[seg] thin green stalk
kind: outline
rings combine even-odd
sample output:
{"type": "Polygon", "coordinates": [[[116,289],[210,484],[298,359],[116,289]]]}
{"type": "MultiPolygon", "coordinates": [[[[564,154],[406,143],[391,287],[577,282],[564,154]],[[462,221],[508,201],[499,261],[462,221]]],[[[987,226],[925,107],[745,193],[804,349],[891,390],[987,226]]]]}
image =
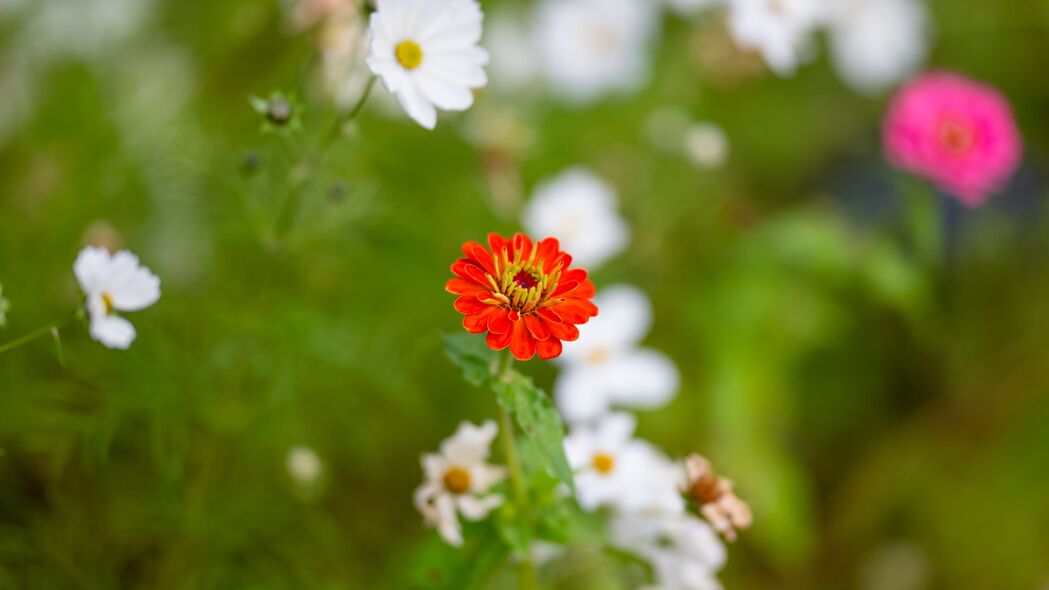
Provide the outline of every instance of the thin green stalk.
{"type": "Polygon", "coordinates": [[[368,80],[362,93],[356,104],[352,108],[346,116],[342,117],[337,117],[330,131],[327,139],[325,145],[329,145],[337,139],[343,127],[346,123],[355,119],[363,108],[368,99],[376,81],[376,76],[372,75],[368,80]]]}
{"type": "Polygon", "coordinates": [[[57,334],[58,329],[76,316],[76,313],[73,316],[54,322],[47,324],[28,333],[21,337],[0,346],[0,353],[6,352],[28,343],[42,336],[57,334]]]}
{"type": "MultiPolygon", "coordinates": [[[[528,497],[524,477],[524,473],[515,438],[513,418],[508,410],[499,405],[498,412],[502,444],[512,489],[518,510],[525,510],[528,505],[528,497]]],[[[520,590],[538,590],[539,586],[537,572],[530,555],[519,559],[517,567],[518,585],[520,590]]],[[[514,359],[508,350],[501,364],[499,374],[500,378],[507,375],[511,369],[514,359]]]]}

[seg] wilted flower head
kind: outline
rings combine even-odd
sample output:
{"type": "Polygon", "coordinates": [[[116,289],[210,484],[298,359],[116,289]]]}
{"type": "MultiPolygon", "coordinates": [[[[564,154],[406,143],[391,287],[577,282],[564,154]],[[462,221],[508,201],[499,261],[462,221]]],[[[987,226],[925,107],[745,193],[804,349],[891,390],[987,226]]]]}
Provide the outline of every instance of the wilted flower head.
{"type": "Polygon", "coordinates": [[[572,257],[561,250],[557,238],[546,238],[534,244],[528,236],[518,232],[509,240],[493,232],[488,238],[490,250],[475,242],[466,242],[462,249],[465,256],[452,265],[451,271],[458,276],[446,282],[446,291],[459,296],[454,303],[455,309],[464,315],[463,326],[470,333],[488,333],[487,345],[494,350],[502,350],[508,347],[517,360],[528,360],[537,354],[543,359],[555,358],[562,353],[562,342],[575,340],[580,336],[576,325],[585,323],[598,314],[598,309],[590,300],[595,294],[594,284],[587,279],[587,270],[571,267],[572,257]]]}
{"type": "Polygon", "coordinates": [[[590,267],[598,266],[624,249],[629,241],[629,228],[618,213],[614,189],[586,168],[575,167],[539,184],[534,195],[523,213],[523,224],[528,231],[536,235],[549,235],[558,238],[563,247],[572,252],[575,262],[590,267]]]}
{"type": "Polygon", "coordinates": [[[692,454],[685,460],[686,476],[683,491],[698,504],[700,512],[711,525],[729,541],[735,541],[737,529],[748,528],[752,521],[752,514],[749,506],[734,494],[731,481],[715,474],[708,459],[698,454],[692,454]]]}
{"type": "Polygon", "coordinates": [[[565,369],[556,381],[554,389],[557,404],[566,420],[576,422],[592,420],[602,415],[612,406],[625,406],[635,408],[657,408],[668,402],[676,393],[679,381],[678,369],[663,353],[638,346],[651,327],[652,309],[647,296],[637,288],[625,285],[607,287],[594,300],[603,312],[582,333],[578,340],[565,346],[563,358],[565,369]]]}
{"type": "Polygon", "coordinates": [[[86,299],[85,304],[90,320],[90,333],[93,338],[109,348],[127,349],[136,338],[135,326],[116,312],[130,312],[142,310],[154,304],[160,298],[160,280],[147,268],[140,265],[138,257],[125,249],[113,255],[103,248],[87,246],[80,253],[74,265],[74,272],[86,299]]]}
{"type": "Polygon", "coordinates": [[[685,506],[676,487],[680,472],[656,447],[645,441],[633,437],[636,421],[632,415],[624,413],[611,413],[592,425],[574,428],[564,441],[566,457],[576,473],[575,480],[580,505],[589,511],[606,505],[622,512],[646,511],[671,514],[681,512],[685,506]]]}
{"type": "Polygon", "coordinates": [[[484,86],[488,80],[482,67],[489,61],[488,53],[478,45],[482,32],[483,14],[476,0],[379,0],[370,22],[370,56],[366,62],[374,74],[380,77],[389,91],[395,94],[408,115],[424,128],[434,129],[437,119],[436,108],[451,111],[464,111],[474,103],[472,89],[484,86]]]}
{"type": "Polygon", "coordinates": [[[442,442],[439,454],[425,454],[422,459],[425,480],[415,493],[415,505],[429,525],[434,526],[445,541],[456,546],[461,545],[463,541],[458,515],[474,521],[482,519],[493,509],[499,506],[503,500],[502,496],[488,493],[491,487],[505,478],[505,468],[487,464],[490,446],[498,431],[495,421],[486,421],[481,427],[463,421],[452,437],[442,442]]]}
{"type": "Polygon", "coordinates": [[[661,515],[645,514],[630,514],[616,516],[611,523],[612,540],[615,545],[644,559],[651,563],[659,590],[720,590],[721,586],[714,575],[724,565],[726,558],[726,548],[707,524],[688,514],[661,515]]]}
{"type": "Polygon", "coordinates": [[[969,206],[981,205],[992,192],[1002,189],[1021,161],[1022,141],[1007,100],[996,89],[952,73],[936,72],[920,76],[903,87],[892,101],[884,125],[884,145],[888,157],[895,165],[931,180],[969,206]]]}
{"type": "Polygon", "coordinates": [[[649,77],[649,63],[648,46],[658,26],[658,3],[652,0],[545,0],[539,4],[536,31],[536,44],[540,52],[540,62],[554,93],[577,102],[588,102],[608,93],[637,90],[649,77]]]}

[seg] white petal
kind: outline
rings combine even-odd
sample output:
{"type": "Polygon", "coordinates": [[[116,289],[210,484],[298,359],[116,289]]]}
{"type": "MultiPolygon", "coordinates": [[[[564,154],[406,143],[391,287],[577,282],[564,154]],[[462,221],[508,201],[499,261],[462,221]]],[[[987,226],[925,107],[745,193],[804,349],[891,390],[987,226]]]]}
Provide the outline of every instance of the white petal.
{"type": "Polygon", "coordinates": [[[131,323],[125,319],[117,316],[108,316],[104,315],[92,317],[90,324],[90,334],[95,340],[112,349],[127,349],[135,339],[136,335],[135,329],[131,323]]]}
{"type": "Polygon", "coordinates": [[[498,432],[498,428],[494,420],[489,420],[478,426],[465,421],[461,422],[455,433],[441,444],[441,453],[448,461],[469,464],[483,462],[488,456],[491,444],[498,432]]]}
{"type": "Polygon", "coordinates": [[[138,257],[126,251],[120,251],[114,256],[111,271],[105,290],[110,296],[114,308],[123,311],[135,311],[143,309],[155,303],[160,298],[160,279],[147,268],[139,265],[138,257]]]}
{"type": "Polygon", "coordinates": [[[436,106],[444,110],[453,111],[460,111],[465,110],[473,104],[473,95],[469,88],[452,83],[438,76],[425,72],[420,72],[414,76],[414,80],[425,97],[436,106]]]}
{"type": "Polygon", "coordinates": [[[408,115],[421,126],[428,130],[434,130],[437,120],[437,114],[434,105],[427,100],[413,80],[408,80],[396,93],[397,98],[408,115]]]}
{"type": "Polygon", "coordinates": [[[80,251],[73,267],[75,275],[83,292],[88,294],[101,292],[104,281],[108,274],[110,266],[110,255],[104,247],[87,246],[80,251]]]}
{"type": "Polygon", "coordinates": [[[652,349],[636,349],[616,356],[606,369],[610,386],[608,396],[613,403],[636,408],[653,409],[663,406],[674,397],[678,389],[680,378],[676,365],[665,355],[652,349]]]}
{"type": "Polygon", "coordinates": [[[600,368],[596,368],[585,365],[570,365],[565,367],[555,383],[554,390],[556,404],[565,420],[570,423],[586,422],[597,418],[606,412],[610,403],[608,392],[609,387],[604,377],[606,373],[600,368]]]}
{"type": "Polygon", "coordinates": [[[439,494],[434,502],[434,506],[437,516],[436,528],[438,532],[447,543],[454,546],[461,546],[463,542],[461,527],[457,516],[455,504],[453,497],[449,494],[439,494]]]}
{"type": "Polygon", "coordinates": [[[459,510],[466,519],[473,521],[477,521],[486,517],[490,511],[501,505],[503,501],[503,497],[499,495],[492,495],[482,498],[476,496],[471,494],[467,494],[459,497],[457,502],[459,510]]]}

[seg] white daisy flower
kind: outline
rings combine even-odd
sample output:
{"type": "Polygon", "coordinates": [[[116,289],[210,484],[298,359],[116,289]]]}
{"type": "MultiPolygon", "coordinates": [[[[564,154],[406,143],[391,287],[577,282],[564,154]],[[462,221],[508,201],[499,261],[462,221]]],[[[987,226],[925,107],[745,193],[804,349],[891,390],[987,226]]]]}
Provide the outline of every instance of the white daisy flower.
{"type": "Polygon", "coordinates": [[[624,413],[610,413],[592,425],[574,428],[564,441],[566,456],[576,473],[575,480],[578,501],[585,510],[593,510],[604,505],[625,512],[650,511],[662,513],[678,513],[684,510],[684,501],[678,490],[681,479],[680,470],[654,446],[645,441],[633,438],[635,420],[632,415],[624,413]]]}
{"type": "Polygon", "coordinates": [[[566,420],[575,423],[591,420],[602,415],[612,406],[652,409],[666,404],[676,393],[679,383],[679,374],[675,365],[661,352],[637,346],[650,329],[653,311],[648,298],[636,287],[618,285],[602,289],[594,300],[601,313],[581,329],[578,341],[565,343],[560,362],[565,366],[554,386],[556,402],[566,420]]]}
{"type": "Polygon", "coordinates": [[[483,14],[476,0],[378,0],[376,12],[371,16],[370,29],[371,42],[368,66],[379,77],[390,92],[394,93],[409,116],[426,129],[434,129],[437,118],[436,108],[451,111],[464,111],[474,103],[472,89],[484,86],[487,80],[483,67],[488,61],[488,53],[478,45],[482,32],[483,14]]]}
{"type": "Polygon", "coordinates": [[[414,498],[416,507],[422,514],[427,524],[434,526],[445,541],[452,545],[460,546],[463,540],[458,514],[469,520],[480,520],[504,501],[501,495],[488,493],[490,487],[506,478],[505,468],[486,464],[491,444],[498,432],[495,422],[490,420],[479,426],[463,421],[454,434],[442,443],[438,454],[426,454],[421,458],[426,481],[416,490],[414,498]]]}
{"type": "Polygon", "coordinates": [[[829,25],[831,57],[837,72],[848,85],[858,91],[866,93],[878,93],[907,77],[922,66],[928,51],[927,25],[929,20],[924,4],[915,0],[843,0],[834,4],[829,25]]]}
{"type": "Polygon", "coordinates": [[[295,482],[304,485],[310,485],[316,482],[321,475],[323,469],[323,465],[320,458],[312,448],[300,445],[292,448],[288,453],[286,460],[286,468],[288,473],[295,482]]]}
{"type": "Polygon", "coordinates": [[[539,4],[536,28],[536,45],[540,52],[540,63],[550,83],[551,90],[569,100],[582,103],[594,100],[607,93],[635,91],[648,80],[650,68],[648,46],[658,30],[658,3],[651,0],[544,0],[539,4]]]}
{"type": "Polygon", "coordinates": [[[130,252],[123,249],[112,256],[105,248],[87,246],[80,252],[74,265],[74,271],[85,297],[85,306],[89,315],[91,336],[107,347],[117,349],[127,349],[136,338],[135,327],[127,320],[115,313],[139,311],[156,303],[160,296],[160,280],[147,268],[140,265],[138,257],[130,252]]]}
{"type": "Polygon", "coordinates": [[[573,261],[580,265],[593,268],[622,251],[628,245],[630,233],[628,226],[618,213],[616,195],[614,189],[586,168],[575,167],[539,184],[523,215],[523,225],[532,235],[557,237],[564,250],[572,253],[573,261]]]}
{"type": "Polygon", "coordinates": [[[726,561],[726,549],[712,529],[704,522],[688,514],[629,514],[615,516],[611,524],[611,536],[615,545],[644,559],[652,565],[658,590],[720,590],[721,586],[714,575],[726,561]]]}
{"type": "Polygon", "coordinates": [[[771,69],[780,75],[791,75],[799,63],[806,60],[811,53],[811,33],[825,21],[827,5],[821,0],[730,0],[729,24],[732,35],[739,45],[759,51],[771,69]]]}

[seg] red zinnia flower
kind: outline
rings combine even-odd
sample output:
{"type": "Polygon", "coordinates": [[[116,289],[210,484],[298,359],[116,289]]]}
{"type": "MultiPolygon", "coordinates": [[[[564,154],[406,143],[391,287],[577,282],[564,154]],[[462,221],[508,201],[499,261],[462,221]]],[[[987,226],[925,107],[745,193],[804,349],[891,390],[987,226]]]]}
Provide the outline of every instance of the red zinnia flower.
{"type": "Polygon", "coordinates": [[[463,326],[469,333],[487,333],[487,345],[494,350],[509,348],[517,360],[529,360],[537,353],[542,360],[557,357],[562,352],[562,341],[575,341],[580,334],[576,324],[582,324],[598,314],[598,308],[589,300],[596,293],[585,269],[570,268],[571,256],[561,250],[557,238],[546,238],[533,245],[531,239],[522,233],[516,233],[510,241],[494,233],[488,235],[490,251],[477,242],[466,242],[462,248],[465,256],[452,265],[451,271],[458,276],[446,283],[446,291],[459,296],[454,303],[455,309],[464,315],[463,326]]]}

